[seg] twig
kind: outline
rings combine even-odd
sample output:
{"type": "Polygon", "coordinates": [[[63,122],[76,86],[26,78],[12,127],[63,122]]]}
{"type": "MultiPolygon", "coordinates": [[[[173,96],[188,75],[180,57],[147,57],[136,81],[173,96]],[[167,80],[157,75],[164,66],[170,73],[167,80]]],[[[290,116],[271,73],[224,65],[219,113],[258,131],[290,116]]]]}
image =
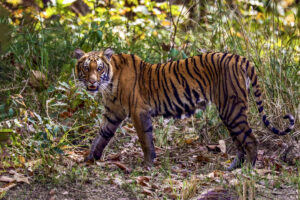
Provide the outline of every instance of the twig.
{"type": "Polygon", "coordinates": [[[77,189],[69,187],[66,189],[71,189],[72,190],[81,192],[86,193],[95,192],[99,192],[97,190],[93,190],[87,191],[77,189]]]}
{"type": "Polygon", "coordinates": [[[0,89],[0,92],[9,91],[10,90],[14,90],[22,88],[22,86],[20,86],[18,87],[6,88],[0,89]]]}
{"type": "Polygon", "coordinates": [[[289,193],[276,191],[272,191],[271,193],[277,195],[284,195],[286,197],[292,195],[299,195],[296,193],[291,192],[289,193]]]}
{"type": "Polygon", "coordinates": [[[50,102],[55,98],[52,98],[46,101],[46,114],[50,122],[51,125],[52,123],[52,121],[49,114],[49,109],[48,111],[49,105],[48,107],[49,102],[50,102]]]}
{"type": "MultiPolygon", "coordinates": [[[[200,152],[203,152],[203,149],[198,149],[192,152],[189,152],[185,154],[179,155],[181,156],[177,156],[174,158],[173,159],[179,160],[178,159],[187,157],[191,155],[193,155],[200,152]]],[[[172,157],[171,158],[172,160],[172,157]]]]}
{"type": "Polygon", "coordinates": [[[171,45],[170,49],[174,48],[175,44],[175,39],[177,31],[177,27],[179,22],[179,20],[182,14],[183,10],[183,9],[185,6],[187,2],[188,1],[184,1],[184,3],[182,7],[179,15],[175,24],[174,19],[172,13],[171,4],[170,0],[169,0],[169,4],[170,12],[172,23],[174,27],[174,30],[173,35],[171,32],[170,39],[171,44],[170,47],[171,45]]]}
{"type": "Polygon", "coordinates": [[[267,196],[262,194],[257,195],[263,197],[267,199],[271,199],[272,200],[273,198],[267,196]]]}
{"type": "Polygon", "coordinates": [[[26,81],[26,82],[23,88],[20,92],[19,95],[21,95],[27,86],[29,79],[29,77],[26,81]]]}

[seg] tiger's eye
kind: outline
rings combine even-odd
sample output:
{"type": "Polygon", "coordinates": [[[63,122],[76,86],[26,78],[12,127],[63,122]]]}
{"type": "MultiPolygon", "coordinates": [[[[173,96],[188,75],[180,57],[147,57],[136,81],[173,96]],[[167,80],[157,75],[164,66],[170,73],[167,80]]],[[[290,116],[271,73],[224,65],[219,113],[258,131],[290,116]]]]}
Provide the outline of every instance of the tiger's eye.
{"type": "Polygon", "coordinates": [[[89,71],[89,67],[86,65],[85,64],[84,69],[85,71],[89,71]]]}
{"type": "Polygon", "coordinates": [[[97,70],[98,72],[102,70],[103,69],[103,65],[101,63],[99,66],[98,64],[97,70]]]}

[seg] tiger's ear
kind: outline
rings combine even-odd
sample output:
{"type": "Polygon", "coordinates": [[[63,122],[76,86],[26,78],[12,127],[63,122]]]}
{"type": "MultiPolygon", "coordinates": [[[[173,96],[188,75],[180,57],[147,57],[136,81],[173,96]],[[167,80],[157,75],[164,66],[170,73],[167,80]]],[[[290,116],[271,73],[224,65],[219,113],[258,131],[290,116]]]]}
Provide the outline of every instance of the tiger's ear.
{"type": "Polygon", "coordinates": [[[104,50],[104,55],[108,60],[109,62],[111,58],[114,53],[114,51],[110,48],[108,48],[104,50]]]}
{"type": "Polygon", "coordinates": [[[80,49],[76,49],[73,54],[76,59],[80,59],[85,53],[84,51],[80,49]]]}

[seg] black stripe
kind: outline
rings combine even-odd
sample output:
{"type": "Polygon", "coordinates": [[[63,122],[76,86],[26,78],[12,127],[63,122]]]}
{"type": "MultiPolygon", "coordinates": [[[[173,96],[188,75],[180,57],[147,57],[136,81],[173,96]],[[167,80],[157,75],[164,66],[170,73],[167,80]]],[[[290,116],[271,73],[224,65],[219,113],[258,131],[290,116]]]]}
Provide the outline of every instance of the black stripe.
{"type": "Polygon", "coordinates": [[[151,126],[150,126],[144,131],[145,133],[150,132],[154,131],[153,130],[152,124],[151,126]]]}
{"type": "Polygon", "coordinates": [[[233,139],[239,135],[244,132],[245,128],[241,130],[236,132],[232,131],[230,131],[230,134],[233,139]]]}
{"type": "Polygon", "coordinates": [[[169,117],[173,115],[168,109],[168,108],[164,101],[163,100],[164,112],[163,116],[165,117],[169,117]]]}
{"type": "Polygon", "coordinates": [[[178,75],[180,73],[176,71],[176,65],[177,65],[180,63],[177,61],[175,66],[173,68],[173,72],[175,76],[178,83],[181,84],[181,80],[180,82],[178,75]]]}
{"type": "Polygon", "coordinates": [[[248,122],[244,120],[242,121],[240,121],[235,124],[231,126],[228,126],[232,129],[233,129],[237,127],[242,124],[244,124],[248,125],[248,122]]]}
{"type": "Polygon", "coordinates": [[[170,96],[166,90],[164,86],[163,85],[163,89],[164,95],[167,100],[169,106],[173,111],[173,107],[169,96],[170,96]]]}
{"type": "Polygon", "coordinates": [[[185,67],[188,74],[192,79],[195,79],[191,73],[189,69],[188,63],[188,59],[190,59],[188,58],[186,59],[185,60],[185,67]]]}
{"type": "MultiPolygon", "coordinates": [[[[209,83],[211,79],[209,78],[207,72],[206,74],[206,70],[202,70],[204,71],[202,71],[207,80],[209,86],[209,83]]],[[[200,62],[201,65],[203,69],[205,69],[205,67],[203,63],[202,56],[203,55],[199,56],[200,62]]]]}
{"type": "Polygon", "coordinates": [[[255,76],[255,79],[252,84],[252,87],[256,86],[257,82],[257,76],[255,76]]]}
{"type": "MultiPolygon", "coordinates": [[[[212,83],[211,82],[213,78],[212,75],[212,74],[209,68],[211,68],[206,65],[206,61],[204,65],[204,63],[201,55],[200,57],[200,61],[203,67],[203,68],[207,69],[203,71],[203,72],[207,78],[208,82],[212,83]],[[205,72],[208,71],[208,74],[205,72]],[[209,75],[210,77],[207,76],[209,75]]],[[[209,92],[210,90],[209,95],[210,101],[212,101],[212,84],[209,84],[209,92]]],[[[207,54],[205,54],[205,60],[207,60],[206,58],[207,54]]]]}
{"type": "Polygon", "coordinates": [[[193,104],[191,93],[190,88],[188,83],[182,74],[180,74],[181,77],[183,81],[184,84],[185,82],[185,93],[184,94],[186,98],[194,108],[194,102],[193,104]]]}
{"type": "Polygon", "coordinates": [[[112,62],[114,62],[114,66],[118,69],[120,69],[120,68],[117,64],[116,58],[114,57],[112,57],[112,62]]]}
{"type": "Polygon", "coordinates": [[[201,90],[203,96],[206,101],[208,101],[208,100],[205,93],[204,89],[201,83],[202,82],[200,82],[197,80],[196,80],[201,90]]]}
{"type": "Polygon", "coordinates": [[[250,137],[251,132],[252,134],[252,130],[250,127],[249,130],[244,133],[244,137],[242,143],[243,145],[246,140],[249,135],[250,137]]]}
{"type": "Polygon", "coordinates": [[[208,54],[205,54],[205,60],[204,64],[205,62],[204,66],[207,70],[210,76],[210,80],[212,80],[214,77],[213,72],[211,72],[211,70],[209,69],[211,69],[208,63],[207,58],[208,54]]]}
{"type": "MultiPolygon", "coordinates": [[[[166,71],[164,67],[163,66],[162,73],[162,79],[163,79],[165,84],[168,91],[170,91],[167,81],[167,76],[169,76],[169,73],[166,77],[166,72],[164,71],[166,71]]],[[[169,67],[171,64],[170,62],[169,67]]]]}
{"type": "MultiPolygon", "coordinates": [[[[247,116],[243,114],[241,113],[243,112],[239,112],[235,117],[232,121],[231,119],[231,123],[230,121],[229,126],[231,126],[239,119],[243,117],[247,118],[247,116]]],[[[230,118],[231,117],[226,118],[229,120],[230,118]]]]}
{"type": "Polygon", "coordinates": [[[283,132],[287,133],[291,131],[293,129],[288,128],[283,132]]]}
{"type": "MultiPolygon", "coordinates": [[[[238,93],[233,83],[233,82],[232,78],[234,78],[230,76],[229,80],[231,84],[231,88],[234,92],[237,97],[238,95],[238,93]]],[[[230,68],[229,63],[234,55],[232,55],[227,63],[228,70],[229,76],[230,74],[230,70],[231,72],[230,68]]],[[[233,69],[232,68],[233,77],[234,75],[233,69]]]]}
{"type": "Polygon", "coordinates": [[[192,88],[192,92],[196,99],[197,104],[199,100],[199,94],[193,89],[192,88]]]}
{"type": "MultiPolygon", "coordinates": [[[[235,74],[234,72],[233,74],[236,81],[236,83],[242,93],[245,98],[246,98],[246,93],[243,89],[242,87],[241,89],[241,86],[239,82],[239,80],[235,74]]],[[[236,69],[236,73],[238,76],[239,70],[238,72],[238,67],[239,57],[240,59],[239,55],[236,55],[236,61],[235,59],[236,63],[235,67],[236,69]]]]}
{"type": "Polygon", "coordinates": [[[266,118],[266,115],[263,115],[263,121],[266,127],[268,127],[270,123],[266,118]]]}
{"type": "Polygon", "coordinates": [[[213,68],[216,75],[217,78],[217,68],[214,61],[214,57],[216,53],[213,53],[211,56],[212,68],[213,68]]]}
{"type": "Polygon", "coordinates": [[[251,73],[250,77],[251,79],[252,80],[254,72],[254,66],[252,66],[251,73]]]}
{"type": "Polygon", "coordinates": [[[176,63],[174,62],[170,62],[169,69],[168,71],[170,75],[171,71],[171,70],[173,66],[172,67],[173,63],[176,63]]]}
{"type": "Polygon", "coordinates": [[[280,131],[274,127],[272,128],[272,132],[278,135],[279,133],[280,135],[280,131]]]}
{"type": "Polygon", "coordinates": [[[259,90],[256,90],[254,94],[256,96],[254,97],[258,97],[262,95],[261,94],[259,90]]]}
{"type": "Polygon", "coordinates": [[[258,106],[262,104],[262,101],[259,101],[255,103],[258,105],[258,106]]]}
{"type": "MultiPolygon", "coordinates": [[[[134,54],[131,54],[133,64],[135,73],[134,81],[133,90],[131,94],[132,94],[132,98],[128,100],[131,100],[131,105],[135,105],[134,102],[136,100],[135,95],[135,90],[137,83],[138,74],[137,70],[136,63],[134,56],[134,54]]],[[[130,103],[129,104],[130,106],[130,103]]]]}
{"type": "Polygon", "coordinates": [[[171,84],[173,91],[174,94],[176,99],[180,106],[182,106],[184,109],[184,105],[179,96],[175,86],[174,85],[172,81],[171,80],[171,84]]]}
{"type": "Polygon", "coordinates": [[[106,118],[108,122],[116,126],[120,123],[120,120],[114,120],[109,117],[105,114],[102,115],[106,118]]]}
{"type": "Polygon", "coordinates": [[[193,59],[194,63],[194,67],[193,68],[195,73],[196,73],[203,83],[206,88],[206,82],[204,78],[202,77],[201,73],[198,69],[198,67],[196,63],[196,59],[193,59]]]}
{"type": "Polygon", "coordinates": [[[160,88],[160,68],[161,64],[158,64],[156,67],[155,73],[156,71],[157,75],[157,80],[158,88],[160,88]]]}
{"type": "Polygon", "coordinates": [[[227,103],[228,99],[229,101],[228,92],[227,75],[229,73],[230,73],[228,69],[227,70],[228,64],[226,63],[229,63],[233,56],[232,54],[231,56],[226,58],[224,62],[223,68],[222,68],[224,72],[223,74],[222,72],[224,79],[222,86],[223,85],[224,99],[226,104],[223,104],[226,106],[223,106],[221,113],[224,116],[225,113],[225,117],[223,118],[227,119],[226,116],[230,105],[233,106],[233,103],[227,103]]]}
{"type": "Polygon", "coordinates": [[[102,129],[100,131],[100,135],[107,140],[113,137],[114,135],[114,131],[113,131],[107,127],[104,129],[106,130],[102,129]]]}
{"type": "Polygon", "coordinates": [[[246,70],[248,73],[249,61],[250,60],[247,60],[246,66],[246,70]]]}

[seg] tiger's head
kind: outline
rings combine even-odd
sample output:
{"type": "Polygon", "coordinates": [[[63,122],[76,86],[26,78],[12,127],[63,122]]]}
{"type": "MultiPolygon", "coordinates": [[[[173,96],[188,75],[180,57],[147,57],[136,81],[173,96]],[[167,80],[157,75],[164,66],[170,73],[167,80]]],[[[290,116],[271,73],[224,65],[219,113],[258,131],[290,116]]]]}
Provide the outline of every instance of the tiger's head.
{"type": "Polygon", "coordinates": [[[102,92],[106,89],[110,82],[112,75],[112,67],[110,63],[111,58],[114,53],[112,49],[109,48],[103,51],[93,51],[86,53],[80,49],[75,49],[74,56],[78,59],[75,68],[75,73],[79,81],[84,84],[87,90],[91,92],[98,92],[98,91],[102,92]]]}

